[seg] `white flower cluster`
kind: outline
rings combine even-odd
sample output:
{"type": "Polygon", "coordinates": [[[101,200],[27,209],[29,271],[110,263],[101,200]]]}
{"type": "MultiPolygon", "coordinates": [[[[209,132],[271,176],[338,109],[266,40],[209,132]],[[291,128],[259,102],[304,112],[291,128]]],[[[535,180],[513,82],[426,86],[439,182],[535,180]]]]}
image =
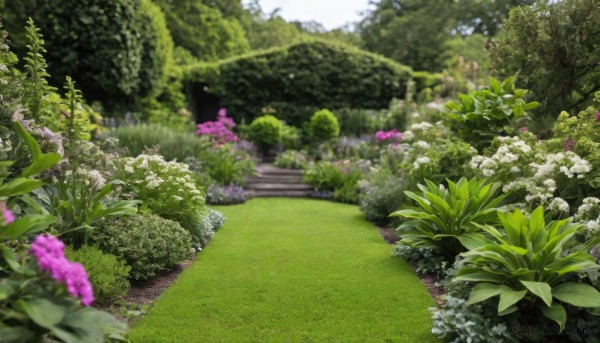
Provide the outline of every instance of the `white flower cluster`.
{"type": "Polygon", "coordinates": [[[99,190],[105,186],[106,180],[102,174],[97,170],[89,170],[84,167],[86,166],[81,166],[76,169],[74,174],[72,171],[67,171],[64,176],[70,177],[74,175],[86,186],[91,186],[94,190],[99,190]]]}
{"type": "Polygon", "coordinates": [[[532,148],[525,142],[518,137],[499,137],[495,139],[502,144],[493,155],[489,157],[485,156],[474,156],[470,163],[470,168],[474,170],[480,170],[484,177],[492,177],[500,171],[511,172],[509,173],[516,174],[522,172],[522,169],[515,165],[526,156],[532,152],[532,148]]]}
{"type": "Polygon", "coordinates": [[[418,147],[419,149],[426,150],[430,148],[430,144],[424,141],[421,140],[416,142],[413,145],[413,147],[418,147]]]}
{"type": "Polygon", "coordinates": [[[574,221],[583,223],[591,235],[596,235],[600,234],[600,199],[593,197],[589,197],[584,199],[582,205],[579,207],[577,212],[574,217],[574,221]]]}
{"type": "Polygon", "coordinates": [[[431,123],[427,122],[422,122],[420,123],[419,123],[411,125],[410,130],[413,131],[425,131],[429,130],[433,128],[433,126],[431,123]]]}
{"type": "Polygon", "coordinates": [[[12,145],[10,140],[8,139],[4,140],[0,139],[0,152],[7,152],[12,151],[12,145]]]}
{"type": "Polygon", "coordinates": [[[534,178],[542,178],[553,175],[558,170],[570,179],[576,177],[580,179],[584,178],[586,173],[590,173],[591,169],[589,162],[573,152],[569,151],[565,153],[560,152],[555,154],[537,154],[536,157],[543,160],[542,164],[532,163],[529,165],[534,169],[535,173],[534,178]]]}
{"type": "Polygon", "coordinates": [[[427,165],[431,163],[431,159],[428,157],[423,156],[418,158],[417,158],[413,164],[413,168],[416,170],[420,169],[422,165],[427,165]]]}

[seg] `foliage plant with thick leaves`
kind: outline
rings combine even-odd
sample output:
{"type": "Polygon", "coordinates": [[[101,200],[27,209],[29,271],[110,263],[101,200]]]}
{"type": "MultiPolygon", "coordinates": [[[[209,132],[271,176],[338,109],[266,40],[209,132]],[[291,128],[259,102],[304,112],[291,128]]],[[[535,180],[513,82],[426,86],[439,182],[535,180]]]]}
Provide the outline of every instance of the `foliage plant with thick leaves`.
{"type": "Polygon", "coordinates": [[[578,282],[577,276],[585,276],[584,270],[597,270],[600,266],[588,251],[600,238],[583,244],[577,242],[576,236],[582,233],[584,227],[572,223],[567,219],[545,223],[543,207],[538,207],[528,219],[520,210],[506,214],[498,212],[499,226],[475,224],[479,228],[493,237],[487,243],[462,254],[463,264],[453,282],[472,282],[476,284],[470,294],[469,304],[474,304],[498,296],[498,315],[503,316],[519,311],[525,316],[525,320],[538,320],[540,315],[557,323],[561,332],[565,327],[568,306],[587,308],[600,308],[600,292],[592,286],[584,282],[578,282]]]}
{"type": "MultiPolygon", "coordinates": [[[[58,283],[47,274],[40,272],[36,261],[30,254],[30,245],[28,241],[34,234],[42,231],[57,222],[57,217],[46,214],[31,214],[24,210],[14,221],[10,223],[5,213],[1,224],[0,235],[0,336],[5,343],[38,342],[48,337],[67,343],[88,343],[103,342],[106,335],[118,340],[123,340],[123,335],[127,330],[126,325],[107,313],[90,307],[82,307],[77,299],[71,296],[64,285],[58,283]]],[[[0,183],[0,201],[9,206],[16,204],[22,196],[42,186],[44,182],[33,177],[56,165],[59,161],[52,153],[42,154],[41,149],[35,140],[17,121],[14,125],[15,133],[24,141],[31,154],[32,164],[23,170],[20,176],[7,182],[3,177],[0,183]]],[[[0,168],[4,170],[0,175],[8,175],[6,169],[14,162],[10,161],[1,161],[0,168]]],[[[21,209],[28,208],[20,204],[21,209]]]]}
{"type": "Polygon", "coordinates": [[[426,180],[426,185],[419,185],[422,195],[410,191],[405,192],[406,196],[414,200],[418,206],[413,209],[406,209],[394,212],[390,215],[410,219],[399,227],[397,231],[401,237],[400,244],[416,247],[421,247],[431,249],[443,257],[448,263],[453,263],[457,255],[469,249],[473,249],[488,241],[485,231],[478,224],[494,224],[498,222],[497,212],[505,197],[504,195],[496,196],[497,191],[502,186],[498,183],[490,183],[486,180],[470,179],[462,178],[457,183],[447,180],[448,189],[442,186],[426,180]]]}
{"type": "Polygon", "coordinates": [[[471,91],[467,94],[459,94],[458,102],[451,101],[446,104],[447,114],[446,122],[462,139],[480,149],[487,147],[495,136],[514,135],[528,121],[527,111],[537,108],[539,104],[535,102],[525,102],[524,97],[528,94],[527,90],[515,88],[516,77],[510,77],[501,82],[490,76],[490,85],[487,89],[471,91]]]}

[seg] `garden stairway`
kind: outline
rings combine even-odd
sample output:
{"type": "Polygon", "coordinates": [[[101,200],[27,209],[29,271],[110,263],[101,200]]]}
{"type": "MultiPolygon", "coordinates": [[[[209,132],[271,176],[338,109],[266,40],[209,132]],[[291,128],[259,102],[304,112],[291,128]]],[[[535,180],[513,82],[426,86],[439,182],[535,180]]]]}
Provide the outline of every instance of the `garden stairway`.
{"type": "Polygon", "coordinates": [[[254,197],[308,197],[313,193],[313,188],[303,182],[302,174],[302,170],[284,169],[275,167],[272,163],[261,163],[256,169],[258,175],[250,177],[247,181],[246,190],[249,196],[254,197]]]}

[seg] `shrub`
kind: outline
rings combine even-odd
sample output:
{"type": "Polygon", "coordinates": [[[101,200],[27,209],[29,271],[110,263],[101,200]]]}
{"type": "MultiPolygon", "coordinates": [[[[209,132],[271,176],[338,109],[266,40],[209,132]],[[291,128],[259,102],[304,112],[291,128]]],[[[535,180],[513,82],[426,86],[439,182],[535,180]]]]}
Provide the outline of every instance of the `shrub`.
{"type": "Polygon", "coordinates": [[[448,263],[453,263],[457,255],[487,242],[484,231],[476,224],[493,223],[498,222],[497,211],[505,196],[496,196],[496,192],[501,187],[499,183],[491,184],[483,180],[461,178],[457,183],[447,180],[449,189],[426,180],[426,186],[418,185],[423,195],[418,195],[412,192],[405,192],[406,196],[414,200],[418,208],[399,210],[391,215],[411,219],[397,229],[402,239],[400,243],[406,245],[431,249],[444,258],[448,263]]]}
{"type": "Polygon", "coordinates": [[[166,162],[161,156],[153,155],[141,155],[135,158],[127,158],[117,161],[119,172],[119,179],[124,182],[123,191],[132,193],[138,199],[143,201],[142,208],[150,209],[154,213],[166,218],[177,221],[187,229],[190,229],[183,223],[190,222],[189,218],[195,216],[196,212],[203,209],[205,200],[202,192],[194,182],[192,173],[186,164],[174,162],[166,162]]]}
{"type": "Polygon", "coordinates": [[[416,268],[417,273],[418,272],[435,274],[439,279],[443,279],[445,276],[450,264],[432,250],[427,248],[408,246],[400,244],[395,246],[394,255],[399,256],[408,261],[412,262],[416,268]]]}
{"type": "Polygon", "coordinates": [[[208,204],[215,205],[225,205],[238,204],[246,202],[247,198],[243,188],[237,185],[225,186],[211,185],[206,192],[206,200],[208,204]]]}
{"type": "Polygon", "coordinates": [[[308,165],[310,158],[304,151],[288,150],[277,155],[274,163],[277,167],[287,169],[302,169],[308,165]]]}
{"type": "Polygon", "coordinates": [[[520,311],[526,321],[540,322],[540,315],[558,324],[562,333],[567,320],[567,313],[562,303],[584,308],[600,308],[600,292],[591,285],[575,281],[574,277],[584,274],[586,269],[600,269],[593,256],[588,253],[592,244],[598,242],[590,242],[584,245],[572,238],[582,233],[582,226],[570,224],[570,218],[546,224],[543,207],[538,207],[531,215],[530,220],[519,210],[509,214],[497,213],[503,230],[487,225],[476,225],[494,237],[488,243],[463,254],[463,265],[458,272],[455,282],[472,282],[476,283],[469,297],[469,304],[474,304],[496,296],[501,297],[497,309],[500,316],[520,311]]]}
{"type": "Polygon", "coordinates": [[[315,188],[318,193],[332,194],[334,200],[344,202],[357,203],[359,195],[359,187],[358,183],[363,177],[363,173],[357,164],[350,161],[344,161],[334,162],[322,161],[308,166],[304,173],[304,181],[315,188]]]}
{"type": "Polygon", "coordinates": [[[360,210],[364,213],[367,220],[385,225],[389,224],[392,218],[389,217],[391,213],[400,209],[408,200],[404,194],[405,184],[402,178],[392,175],[388,170],[383,170],[372,173],[367,183],[363,187],[363,195],[360,200],[360,210]]]}
{"type": "MultiPolygon", "coordinates": [[[[87,97],[96,100],[102,100],[106,106],[127,105],[138,97],[152,94],[163,83],[170,52],[167,32],[160,11],[156,11],[150,3],[139,0],[119,0],[99,2],[92,0],[72,0],[57,2],[50,0],[29,1],[25,2],[6,1],[4,11],[7,21],[12,28],[22,27],[28,17],[33,18],[44,33],[47,46],[52,47],[47,54],[48,66],[54,84],[61,84],[68,74],[79,82],[87,97]]],[[[25,48],[25,40],[16,31],[13,41],[17,51],[22,52],[25,48]]]]}
{"type": "Polygon", "coordinates": [[[403,97],[405,90],[405,83],[410,78],[411,70],[388,59],[344,45],[314,40],[299,42],[287,47],[257,52],[222,61],[214,65],[198,64],[187,69],[185,78],[192,82],[208,84],[210,92],[221,97],[232,113],[236,113],[238,123],[243,118],[249,121],[264,108],[270,107],[275,110],[279,118],[291,125],[299,126],[304,122],[317,110],[324,107],[332,109],[351,108],[381,109],[386,107],[393,97],[403,97]]]}
{"type": "Polygon", "coordinates": [[[199,170],[207,175],[220,186],[239,185],[243,185],[246,181],[246,177],[254,173],[256,162],[254,157],[247,152],[241,149],[238,144],[223,144],[207,147],[198,154],[200,165],[199,170]]]}
{"type": "Polygon", "coordinates": [[[527,111],[536,108],[539,104],[535,102],[525,102],[524,98],[528,90],[516,89],[514,85],[516,78],[512,77],[505,79],[502,83],[490,76],[490,85],[488,89],[472,91],[465,95],[460,93],[458,102],[450,101],[445,105],[448,112],[446,122],[462,139],[480,149],[487,147],[495,136],[514,135],[520,128],[524,126],[527,119],[527,111]]]}
{"type": "Polygon", "coordinates": [[[264,115],[253,120],[249,128],[249,134],[252,141],[262,149],[263,153],[267,153],[273,146],[281,141],[283,128],[283,123],[275,117],[271,115],[264,115]]]}
{"type": "Polygon", "coordinates": [[[83,246],[77,250],[70,248],[65,251],[68,258],[83,265],[88,273],[92,285],[94,290],[94,295],[98,304],[110,304],[120,299],[126,294],[130,287],[128,278],[131,268],[122,261],[117,259],[115,255],[105,253],[96,247],[88,246],[83,246]]]}
{"type": "Polygon", "coordinates": [[[302,145],[302,132],[299,128],[292,126],[286,125],[284,124],[283,126],[281,142],[282,147],[287,150],[299,149],[302,145]]]}
{"type": "Polygon", "coordinates": [[[321,142],[330,140],[338,137],[340,129],[337,119],[333,113],[326,109],[316,112],[310,119],[309,126],[309,130],[312,142],[321,142]]]}
{"type": "Polygon", "coordinates": [[[191,250],[191,235],[176,222],[162,218],[157,215],[149,213],[139,214],[104,223],[103,230],[99,230],[94,238],[102,250],[114,255],[123,260],[131,267],[130,277],[135,280],[147,279],[154,276],[160,271],[172,268],[190,256],[191,250]]]}

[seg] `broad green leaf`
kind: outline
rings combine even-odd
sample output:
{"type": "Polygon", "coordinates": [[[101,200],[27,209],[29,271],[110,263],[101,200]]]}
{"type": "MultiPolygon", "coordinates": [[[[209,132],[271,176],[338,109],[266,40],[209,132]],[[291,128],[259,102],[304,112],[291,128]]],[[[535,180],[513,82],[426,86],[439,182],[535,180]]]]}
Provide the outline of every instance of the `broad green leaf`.
{"type": "Polygon", "coordinates": [[[7,264],[12,270],[16,272],[20,272],[21,268],[16,256],[12,249],[11,249],[7,246],[3,244],[0,244],[0,250],[4,259],[7,264]]]}
{"type": "Polygon", "coordinates": [[[41,187],[46,183],[40,180],[35,180],[27,178],[16,178],[0,186],[0,196],[6,197],[27,194],[41,187]]]}
{"type": "Polygon", "coordinates": [[[36,337],[33,331],[27,327],[21,326],[12,326],[10,327],[0,327],[0,336],[2,340],[1,343],[21,343],[26,342],[39,341],[40,337],[36,337]]]}
{"type": "Polygon", "coordinates": [[[46,153],[33,160],[32,164],[23,170],[20,177],[29,177],[37,175],[45,171],[54,166],[61,161],[62,157],[59,153],[46,153]]]}
{"type": "Polygon", "coordinates": [[[37,142],[25,128],[18,122],[14,122],[14,128],[16,133],[22,138],[29,149],[31,154],[34,161],[38,159],[42,154],[41,148],[37,142]]]}
{"type": "Polygon", "coordinates": [[[500,294],[504,289],[505,291],[505,286],[497,284],[487,283],[480,283],[475,286],[472,290],[469,297],[468,304],[471,305],[483,301],[500,294]]]}
{"type": "Polygon", "coordinates": [[[537,296],[542,299],[547,306],[551,306],[552,302],[552,291],[551,286],[547,283],[543,282],[525,281],[520,282],[531,292],[537,296]]]}
{"type": "Polygon", "coordinates": [[[527,293],[526,290],[517,291],[509,289],[504,289],[500,294],[500,299],[498,307],[498,313],[502,312],[506,310],[524,298],[527,293]]]}
{"type": "Polygon", "coordinates": [[[519,308],[516,306],[511,306],[506,309],[502,311],[498,311],[498,315],[500,316],[504,316],[515,312],[518,311],[519,308]]]}
{"type": "Polygon", "coordinates": [[[67,308],[63,305],[54,302],[44,298],[37,298],[30,300],[17,300],[17,306],[24,310],[31,319],[38,325],[47,329],[51,329],[63,320],[67,313],[67,308]]]}
{"type": "Polygon", "coordinates": [[[563,306],[559,304],[554,303],[549,307],[542,307],[542,312],[545,317],[552,320],[558,324],[560,328],[561,333],[564,329],[567,318],[567,314],[563,306]]]}
{"type": "Polygon", "coordinates": [[[494,243],[482,234],[478,233],[468,233],[455,237],[460,241],[463,246],[469,250],[473,250],[488,244],[494,243]]]}
{"type": "Polygon", "coordinates": [[[590,308],[595,308],[600,307],[600,292],[591,285],[582,283],[567,282],[569,283],[563,283],[555,287],[552,291],[552,295],[557,299],[575,306],[590,308]]]}
{"type": "Polygon", "coordinates": [[[37,232],[41,231],[47,228],[48,226],[57,222],[57,218],[53,216],[47,215],[42,215],[32,214],[18,219],[8,225],[2,230],[0,228],[0,237],[7,239],[16,239],[37,232]]]}

